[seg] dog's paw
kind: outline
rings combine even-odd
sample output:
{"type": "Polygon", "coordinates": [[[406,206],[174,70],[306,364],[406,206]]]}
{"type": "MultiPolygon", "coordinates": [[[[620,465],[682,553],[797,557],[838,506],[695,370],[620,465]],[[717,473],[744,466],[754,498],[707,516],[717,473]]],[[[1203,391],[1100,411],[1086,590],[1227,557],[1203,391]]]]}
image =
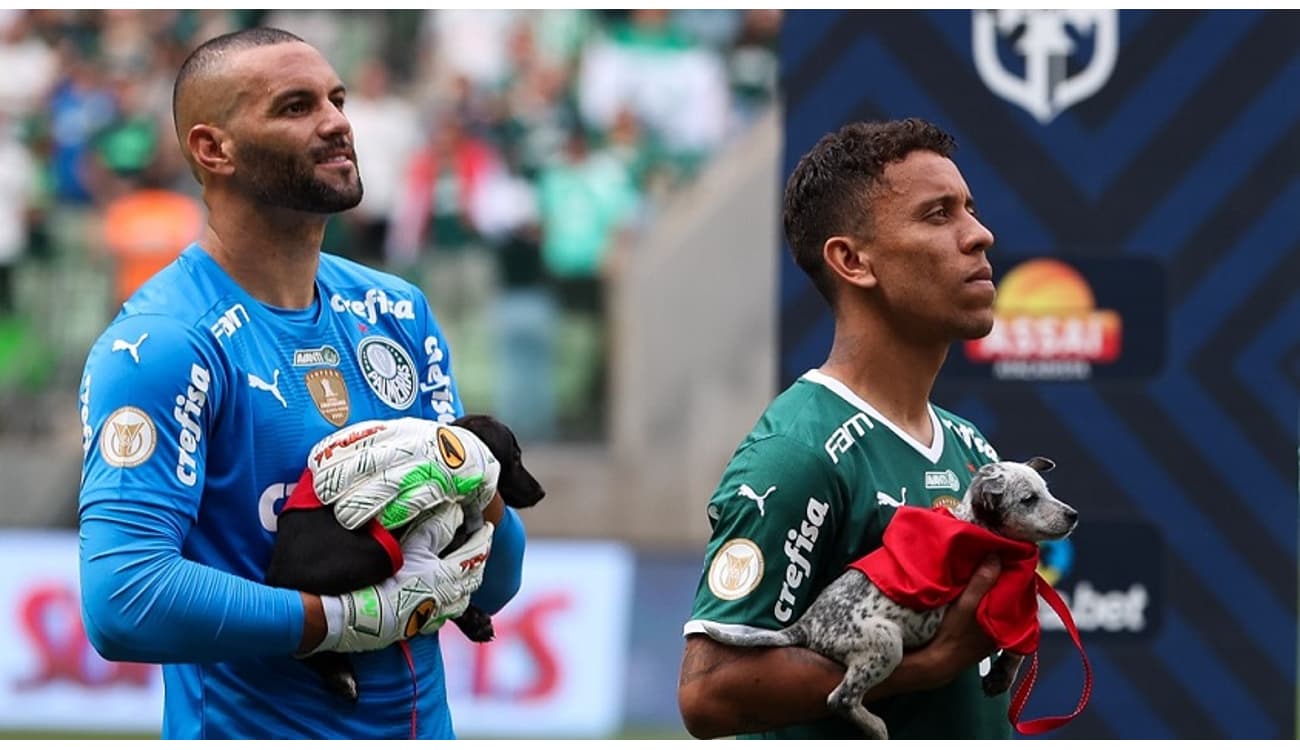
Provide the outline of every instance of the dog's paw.
{"type": "Polygon", "coordinates": [[[460,616],[453,620],[469,641],[477,643],[485,643],[494,639],[495,634],[490,615],[474,607],[470,607],[460,616]]]}
{"type": "Polygon", "coordinates": [[[994,669],[982,678],[982,687],[985,694],[990,697],[1002,694],[1010,688],[1013,680],[1013,674],[1003,670],[994,669]]]}

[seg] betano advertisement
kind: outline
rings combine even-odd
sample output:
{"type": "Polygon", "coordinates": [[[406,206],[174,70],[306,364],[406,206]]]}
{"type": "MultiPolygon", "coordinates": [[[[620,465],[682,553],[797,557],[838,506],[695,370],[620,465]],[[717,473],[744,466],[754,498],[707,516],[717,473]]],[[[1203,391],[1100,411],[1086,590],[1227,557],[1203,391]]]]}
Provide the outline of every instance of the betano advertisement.
{"type": "MultiPolygon", "coordinates": [[[[472,646],[454,627],[443,629],[449,696],[458,733],[465,738],[523,734],[536,737],[601,738],[620,730],[622,719],[634,562],[632,552],[615,543],[540,541],[529,543],[520,594],[493,620],[498,639],[484,646],[472,646]]],[[[0,535],[0,642],[7,644],[0,652],[0,730],[154,733],[159,731],[163,690],[158,666],[106,662],[92,649],[83,632],[78,593],[77,538],[75,532],[1,530],[0,535]]]]}

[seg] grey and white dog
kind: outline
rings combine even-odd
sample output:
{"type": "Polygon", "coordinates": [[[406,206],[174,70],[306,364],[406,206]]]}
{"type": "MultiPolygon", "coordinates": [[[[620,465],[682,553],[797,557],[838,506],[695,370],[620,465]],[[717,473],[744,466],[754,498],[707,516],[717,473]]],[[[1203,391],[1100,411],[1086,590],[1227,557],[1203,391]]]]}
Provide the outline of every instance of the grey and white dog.
{"type": "MultiPolygon", "coordinates": [[[[850,568],[823,590],[798,620],[782,630],[773,631],[740,625],[704,624],[705,633],[718,642],[744,647],[805,646],[846,666],[845,677],[826,699],[830,710],[859,726],[869,739],[888,739],[886,724],[862,705],[863,696],[897,667],[905,651],[915,649],[931,641],[948,606],[926,611],[911,610],[888,599],[861,571],[850,568]]],[[[981,466],[953,515],[1012,539],[1034,542],[1064,538],[1076,527],[1078,512],[1052,495],[1040,474],[1054,467],[1053,461],[1037,456],[1024,463],[1004,461],[981,466]]],[[[1003,651],[983,680],[983,690],[992,697],[1010,688],[1023,656],[1003,651]]]]}

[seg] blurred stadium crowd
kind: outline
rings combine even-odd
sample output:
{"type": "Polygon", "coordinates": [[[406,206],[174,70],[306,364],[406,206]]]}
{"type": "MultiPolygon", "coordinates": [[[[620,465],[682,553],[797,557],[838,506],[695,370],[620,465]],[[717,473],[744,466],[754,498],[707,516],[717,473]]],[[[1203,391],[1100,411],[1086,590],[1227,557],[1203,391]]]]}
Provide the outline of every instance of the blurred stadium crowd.
{"type": "Polygon", "coordinates": [[[715,152],[751,123],[775,98],[780,11],[436,11],[2,10],[0,19],[0,435],[20,436],[50,429],[50,405],[66,411],[88,346],[130,292],[196,236],[205,218],[196,186],[176,147],[169,110],[176,68],[195,45],[217,34],[256,24],[283,27],[323,50],[344,78],[365,193],[361,206],[331,221],[324,249],[397,273],[424,286],[452,347],[454,367],[467,407],[499,413],[526,440],[600,440],[605,428],[605,283],[668,194],[694,177],[715,152]]]}

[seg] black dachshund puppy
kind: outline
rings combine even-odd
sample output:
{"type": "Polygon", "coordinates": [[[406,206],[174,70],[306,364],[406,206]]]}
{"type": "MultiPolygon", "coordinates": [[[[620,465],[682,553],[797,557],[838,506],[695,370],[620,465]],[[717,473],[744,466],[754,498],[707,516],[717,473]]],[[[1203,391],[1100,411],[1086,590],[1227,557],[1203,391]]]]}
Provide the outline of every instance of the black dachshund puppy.
{"type": "MultiPolygon", "coordinates": [[[[368,526],[349,531],[337,522],[332,508],[321,505],[312,508],[288,507],[279,515],[275,546],[265,581],[268,585],[299,590],[320,595],[340,595],[379,583],[395,574],[392,558],[368,526]]],[[[520,447],[514,434],[505,424],[488,415],[467,415],[452,423],[474,432],[498,460],[501,466],[497,489],[506,505],[518,509],[531,507],[544,498],[545,492],[539,482],[523,465],[520,447]]],[[[306,657],[303,661],[316,671],[334,691],[355,702],[358,692],[352,665],[345,653],[325,652],[306,657]]],[[[490,615],[472,606],[453,620],[467,637],[474,642],[486,642],[494,637],[490,615]]],[[[480,513],[468,514],[440,556],[457,549],[484,521],[480,513]]]]}

